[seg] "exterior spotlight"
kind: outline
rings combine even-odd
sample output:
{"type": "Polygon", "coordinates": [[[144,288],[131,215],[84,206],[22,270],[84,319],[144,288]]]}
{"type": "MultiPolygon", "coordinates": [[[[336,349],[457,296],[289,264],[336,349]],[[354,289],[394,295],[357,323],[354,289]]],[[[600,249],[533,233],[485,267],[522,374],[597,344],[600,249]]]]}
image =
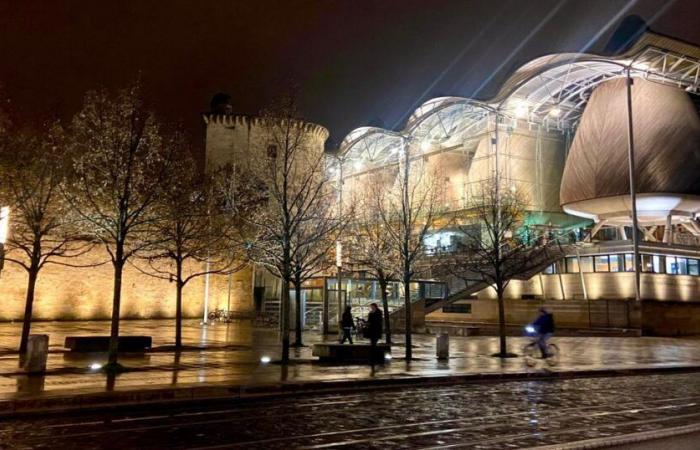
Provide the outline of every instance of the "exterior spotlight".
{"type": "Polygon", "coordinates": [[[271,360],[272,359],[268,356],[262,356],[260,359],[261,363],[266,364],[270,362],[271,360]]]}
{"type": "Polygon", "coordinates": [[[392,359],[392,355],[390,353],[386,353],[384,356],[385,361],[386,360],[390,360],[392,359]]]}
{"type": "Polygon", "coordinates": [[[549,110],[549,115],[552,117],[559,117],[561,113],[561,111],[556,105],[549,110]]]}
{"type": "Polygon", "coordinates": [[[426,151],[430,149],[431,148],[431,144],[429,140],[428,141],[427,139],[422,141],[420,146],[422,151],[426,151]]]}
{"type": "Polygon", "coordinates": [[[93,363],[89,365],[89,369],[95,371],[100,370],[102,367],[102,365],[98,363],[93,363]]]}
{"type": "Polygon", "coordinates": [[[529,110],[528,106],[524,101],[523,103],[519,103],[514,109],[514,113],[517,118],[523,118],[527,117],[529,110]]]}
{"type": "Polygon", "coordinates": [[[355,169],[356,170],[361,170],[363,166],[363,163],[361,161],[357,161],[355,162],[354,162],[353,166],[355,169]]]}

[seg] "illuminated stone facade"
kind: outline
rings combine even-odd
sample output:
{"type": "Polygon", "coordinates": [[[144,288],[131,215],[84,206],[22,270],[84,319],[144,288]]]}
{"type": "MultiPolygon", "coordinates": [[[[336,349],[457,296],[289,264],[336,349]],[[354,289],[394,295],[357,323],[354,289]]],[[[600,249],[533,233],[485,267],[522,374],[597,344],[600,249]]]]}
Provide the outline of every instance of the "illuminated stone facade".
{"type": "MultiPolygon", "coordinates": [[[[37,284],[33,316],[35,320],[97,320],[110,318],[112,306],[113,268],[104,250],[98,248],[81,258],[72,261],[76,266],[105,262],[97,267],[74,268],[56,265],[47,265],[40,273],[37,284]]],[[[269,141],[264,135],[259,119],[240,116],[207,114],[203,117],[206,128],[206,162],[208,168],[254,156],[264,155],[269,141]]],[[[175,314],[175,284],[168,281],[147,276],[130,265],[126,265],[123,275],[121,317],[129,319],[162,318],[172,318],[175,314]]],[[[250,316],[254,315],[253,292],[253,267],[247,267],[231,275],[210,275],[209,280],[208,311],[224,309],[241,316],[250,316]]],[[[1,294],[0,321],[22,320],[24,313],[27,276],[25,270],[7,262],[0,278],[1,294]]],[[[198,277],[188,283],[183,292],[183,316],[188,317],[201,317],[204,311],[205,297],[205,277],[198,277]]],[[[316,149],[322,152],[329,133],[324,128],[313,124],[305,124],[305,128],[316,149]]]]}

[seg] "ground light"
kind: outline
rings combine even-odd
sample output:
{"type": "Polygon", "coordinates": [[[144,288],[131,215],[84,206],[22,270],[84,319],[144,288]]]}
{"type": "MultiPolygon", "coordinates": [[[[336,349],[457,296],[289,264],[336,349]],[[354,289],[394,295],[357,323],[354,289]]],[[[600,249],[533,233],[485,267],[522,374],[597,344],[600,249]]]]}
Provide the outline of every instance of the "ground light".
{"type": "Polygon", "coordinates": [[[385,361],[386,360],[390,360],[392,359],[392,355],[388,353],[387,352],[384,356],[385,361]]]}
{"type": "Polygon", "coordinates": [[[89,365],[90,370],[92,370],[96,371],[101,369],[102,367],[102,365],[98,363],[93,363],[89,365]]]}
{"type": "Polygon", "coordinates": [[[268,356],[262,356],[260,359],[261,362],[265,364],[271,362],[271,358],[268,356]]]}

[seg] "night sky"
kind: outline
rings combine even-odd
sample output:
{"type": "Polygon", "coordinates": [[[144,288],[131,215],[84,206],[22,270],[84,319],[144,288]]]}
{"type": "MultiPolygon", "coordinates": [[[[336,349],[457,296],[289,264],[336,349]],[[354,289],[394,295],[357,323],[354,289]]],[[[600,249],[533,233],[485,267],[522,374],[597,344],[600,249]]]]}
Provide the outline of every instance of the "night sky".
{"type": "Polygon", "coordinates": [[[424,100],[441,94],[487,98],[495,92],[505,77],[521,64],[537,56],[554,52],[602,49],[617,24],[628,14],[637,14],[650,23],[652,30],[700,44],[700,1],[528,0],[449,1],[445,0],[265,1],[58,1],[0,0],[0,83],[16,108],[32,118],[51,114],[67,120],[80,106],[85,90],[101,86],[114,89],[128,85],[140,71],[153,107],[163,120],[183,123],[195,140],[202,141],[201,113],[207,110],[212,94],[225,91],[232,96],[235,112],[255,114],[273,98],[296,84],[305,118],[328,127],[336,143],[351,129],[379,119],[391,128],[400,128],[410,112],[424,100]]]}

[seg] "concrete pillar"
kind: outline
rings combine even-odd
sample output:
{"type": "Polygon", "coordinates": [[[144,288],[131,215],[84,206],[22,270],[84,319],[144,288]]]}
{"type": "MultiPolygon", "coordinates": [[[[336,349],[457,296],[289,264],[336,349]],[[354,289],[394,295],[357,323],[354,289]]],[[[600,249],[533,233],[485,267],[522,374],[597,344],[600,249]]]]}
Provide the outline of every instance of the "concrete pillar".
{"type": "Polygon", "coordinates": [[[674,244],[673,243],[673,233],[672,216],[668,215],[666,219],[666,224],[664,230],[663,243],[670,245],[674,244]]]}
{"type": "Polygon", "coordinates": [[[618,227],[618,231],[620,238],[620,240],[627,240],[627,236],[626,231],[624,226],[620,226],[618,227]]]}

